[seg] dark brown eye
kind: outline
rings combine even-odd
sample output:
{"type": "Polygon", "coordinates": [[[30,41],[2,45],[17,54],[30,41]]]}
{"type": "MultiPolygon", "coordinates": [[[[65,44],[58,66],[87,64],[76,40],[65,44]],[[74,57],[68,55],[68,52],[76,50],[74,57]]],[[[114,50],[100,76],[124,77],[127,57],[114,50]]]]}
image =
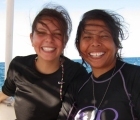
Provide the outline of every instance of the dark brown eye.
{"type": "Polygon", "coordinates": [[[52,35],[57,36],[62,36],[61,33],[55,33],[52,35]]]}

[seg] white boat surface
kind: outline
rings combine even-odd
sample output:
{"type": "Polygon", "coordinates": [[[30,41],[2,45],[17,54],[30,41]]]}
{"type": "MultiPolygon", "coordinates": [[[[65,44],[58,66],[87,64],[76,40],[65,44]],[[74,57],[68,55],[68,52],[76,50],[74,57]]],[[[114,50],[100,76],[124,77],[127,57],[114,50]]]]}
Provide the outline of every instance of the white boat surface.
{"type": "Polygon", "coordinates": [[[13,106],[8,106],[7,104],[3,103],[1,103],[0,106],[0,120],[15,120],[16,118],[14,108],[13,106]]]}
{"type": "Polygon", "coordinates": [[[15,120],[16,119],[15,112],[13,105],[14,104],[12,100],[12,104],[10,100],[11,100],[11,98],[1,103],[0,104],[0,120],[15,120]],[[10,102],[9,103],[9,101],[10,101],[10,102]]]}

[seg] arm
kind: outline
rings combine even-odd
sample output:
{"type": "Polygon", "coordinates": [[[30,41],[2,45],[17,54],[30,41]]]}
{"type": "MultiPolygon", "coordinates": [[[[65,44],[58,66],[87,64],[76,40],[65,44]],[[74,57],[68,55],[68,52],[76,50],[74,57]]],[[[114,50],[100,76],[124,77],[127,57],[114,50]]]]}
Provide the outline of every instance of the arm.
{"type": "Polygon", "coordinates": [[[69,115],[69,112],[70,114],[72,108],[75,101],[75,99],[77,96],[77,94],[79,89],[85,81],[88,74],[86,70],[83,66],[75,67],[72,66],[71,69],[71,71],[70,70],[68,75],[65,76],[71,76],[71,83],[70,81],[69,85],[66,90],[64,99],[62,103],[62,107],[59,113],[59,116],[57,120],[66,120],[69,115]],[[73,74],[73,75],[69,73],[71,72],[72,70],[73,74]]]}
{"type": "Polygon", "coordinates": [[[132,102],[134,106],[134,113],[135,113],[137,118],[140,119],[140,73],[139,75],[140,71],[140,67],[134,71],[134,75],[135,75],[132,80],[131,87],[132,85],[131,89],[132,87],[132,102]]]}
{"type": "Polygon", "coordinates": [[[134,102],[134,109],[136,113],[136,117],[139,119],[140,119],[140,78],[139,76],[139,81],[137,82],[136,82],[135,86],[134,90],[135,89],[132,93],[132,97],[133,99],[132,98],[133,101],[131,102],[134,102]],[[133,97],[133,96],[134,96],[135,97],[133,97]]]}
{"type": "Polygon", "coordinates": [[[6,78],[4,82],[4,86],[3,84],[2,89],[3,94],[7,95],[8,96],[14,96],[14,95],[16,88],[14,80],[15,80],[15,77],[17,73],[15,71],[16,66],[15,63],[18,63],[13,59],[10,64],[8,69],[6,78]]]}
{"type": "Polygon", "coordinates": [[[6,100],[9,96],[6,95],[2,92],[0,92],[0,103],[4,100],[6,100]]]}

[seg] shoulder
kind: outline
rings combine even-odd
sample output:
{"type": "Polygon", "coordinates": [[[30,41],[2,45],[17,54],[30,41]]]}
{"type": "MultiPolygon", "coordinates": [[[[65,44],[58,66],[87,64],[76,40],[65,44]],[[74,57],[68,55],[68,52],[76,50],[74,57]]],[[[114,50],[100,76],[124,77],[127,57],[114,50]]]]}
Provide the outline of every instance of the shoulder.
{"type": "Polygon", "coordinates": [[[128,62],[121,61],[117,61],[117,68],[121,73],[121,75],[125,78],[123,79],[127,82],[125,83],[132,87],[132,85],[136,84],[135,85],[137,84],[138,85],[140,86],[140,66],[135,65],[127,63],[128,62]]]}
{"type": "Polygon", "coordinates": [[[28,59],[30,62],[31,59],[35,59],[36,55],[34,54],[26,56],[15,56],[17,57],[13,58],[12,62],[13,61],[26,62],[27,62],[28,59]]]}
{"type": "Polygon", "coordinates": [[[83,65],[79,63],[69,59],[70,58],[64,57],[65,61],[64,64],[64,68],[65,70],[63,71],[67,71],[65,73],[69,76],[70,76],[73,77],[71,76],[81,78],[83,76],[88,74],[87,70],[86,69],[83,65]]]}
{"type": "Polygon", "coordinates": [[[120,61],[122,62],[119,63],[124,63],[124,65],[121,70],[123,76],[127,86],[128,86],[130,89],[131,87],[131,92],[133,88],[134,91],[135,89],[138,93],[137,87],[138,89],[140,86],[140,66],[135,65],[120,61]]]}
{"type": "Polygon", "coordinates": [[[64,76],[67,80],[68,82],[68,79],[72,79],[69,81],[75,81],[83,79],[83,77],[85,77],[88,73],[85,67],[81,64],[77,62],[73,61],[66,57],[64,57],[65,61],[64,62],[64,76]]]}
{"type": "Polygon", "coordinates": [[[64,65],[66,69],[71,69],[69,68],[74,69],[86,69],[81,63],[77,62],[74,61],[66,57],[64,57],[65,60],[64,65]]]}
{"type": "Polygon", "coordinates": [[[136,111],[140,111],[140,105],[139,107],[140,103],[140,88],[139,90],[140,86],[140,66],[135,65],[127,63],[125,63],[124,68],[122,70],[126,83],[127,89],[131,95],[133,103],[135,107],[136,111]]]}
{"type": "Polygon", "coordinates": [[[140,73],[140,66],[128,63],[123,61],[119,61],[120,64],[124,64],[124,67],[122,67],[122,71],[128,74],[129,75],[134,75],[139,74],[140,76],[139,71],[140,73]]]}
{"type": "Polygon", "coordinates": [[[17,56],[14,58],[12,60],[9,67],[11,68],[14,67],[14,68],[19,66],[22,67],[23,66],[27,66],[31,67],[36,56],[34,53],[33,55],[23,56],[17,56]]]}
{"type": "Polygon", "coordinates": [[[30,62],[34,60],[36,56],[34,53],[33,55],[23,56],[16,56],[16,57],[12,59],[11,63],[21,63],[25,64],[30,62]]]}

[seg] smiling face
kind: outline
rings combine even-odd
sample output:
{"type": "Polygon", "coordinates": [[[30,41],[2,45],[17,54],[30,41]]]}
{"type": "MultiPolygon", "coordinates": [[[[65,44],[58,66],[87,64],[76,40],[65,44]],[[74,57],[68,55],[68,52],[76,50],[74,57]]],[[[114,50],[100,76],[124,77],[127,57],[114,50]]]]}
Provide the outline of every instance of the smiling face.
{"type": "Polygon", "coordinates": [[[79,48],[80,52],[80,53],[82,57],[92,68],[93,72],[95,72],[97,70],[103,73],[109,70],[114,67],[116,61],[116,57],[117,47],[115,45],[111,34],[110,31],[103,21],[99,20],[89,20],[85,23],[85,27],[84,30],[81,35],[80,40],[79,48]]]}
{"type": "Polygon", "coordinates": [[[36,28],[33,33],[33,34],[30,35],[31,40],[32,44],[32,46],[33,46],[35,50],[37,55],[38,55],[38,59],[41,59],[47,61],[56,61],[54,60],[58,61],[60,56],[61,55],[65,45],[64,40],[64,34],[63,36],[61,29],[60,31],[60,27],[57,21],[51,18],[46,18],[48,19],[42,19],[40,24],[40,22],[37,23],[36,28]]]}

